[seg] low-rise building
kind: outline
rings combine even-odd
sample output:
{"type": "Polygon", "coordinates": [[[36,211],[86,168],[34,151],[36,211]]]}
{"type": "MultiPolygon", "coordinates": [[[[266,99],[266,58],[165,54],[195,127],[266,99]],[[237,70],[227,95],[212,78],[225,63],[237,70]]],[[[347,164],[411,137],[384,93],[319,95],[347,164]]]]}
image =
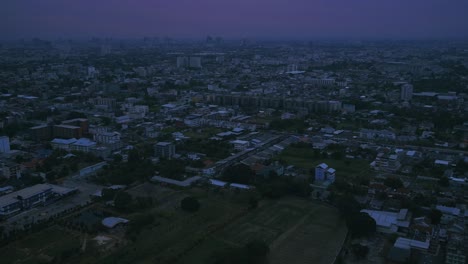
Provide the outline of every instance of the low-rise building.
{"type": "Polygon", "coordinates": [[[39,184],[14,192],[10,193],[6,195],[0,197],[0,217],[5,217],[13,214],[22,210],[28,209],[41,204],[45,203],[48,198],[52,195],[52,186],[45,184],[39,184]]]}

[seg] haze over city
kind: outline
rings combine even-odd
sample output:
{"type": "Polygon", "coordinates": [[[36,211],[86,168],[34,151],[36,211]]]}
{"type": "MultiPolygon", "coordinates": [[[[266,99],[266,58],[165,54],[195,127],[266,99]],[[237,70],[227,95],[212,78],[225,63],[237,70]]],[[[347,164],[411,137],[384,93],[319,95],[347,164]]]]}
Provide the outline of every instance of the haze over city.
{"type": "Polygon", "coordinates": [[[82,264],[86,263],[115,264],[151,263],[167,264],[468,264],[468,0],[33,0],[0,0],[0,263],[82,264]]]}
{"type": "Polygon", "coordinates": [[[445,1],[441,0],[385,0],[381,1],[369,0],[246,0],[229,1],[225,0],[137,0],[133,1],[113,0],[101,0],[97,1],[85,0],[73,1],[51,0],[17,0],[0,2],[0,39],[11,39],[37,37],[54,39],[63,38],[111,37],[117,38],[165,36],[177,38],[201,38],[207,35],[216,35],[226,38],[291,39],[431,39],[445,38],[459,39],[468,37],[468,1],[460,0],[445,1]]]}

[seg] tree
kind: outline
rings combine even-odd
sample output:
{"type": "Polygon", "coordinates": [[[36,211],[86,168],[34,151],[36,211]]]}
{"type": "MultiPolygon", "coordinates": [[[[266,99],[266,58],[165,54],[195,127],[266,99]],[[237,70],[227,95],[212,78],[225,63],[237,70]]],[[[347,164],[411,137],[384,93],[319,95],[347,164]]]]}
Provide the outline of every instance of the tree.
{"type": "Polygon", "coordinates": [[[254,172],[249,166],[242,164],[236,164],[238,165],[231,166],[226,168],[223,174],[223,178],[230,182],[233,182],[243,184],[248,184],[252,181],[254,176],[254,172]]]}
{"type": "Polygon", "coordinates": [[[181,208],[184,210],[192,213],[198,211],[200,207],[200,204],[198,200],[194,197],[187,197],[181,200],[181,208]]]}
{"type": "Polygon", "coordinates": [[[133,200],[131,195],[124,191],[122,191],[117,193],[114,202],[114,204],[116,208],[122,210],[129,210],[132,203],[132,199],[133,200]]]}
{"type": "Polygon", "coordinates": [[[338,197],[336,201],[336,206],[339,210],[343,216],[348,217],[354,214],[359,213],[360,209],[360,205],[359,204],[352,195],[344,195],[339,197],[338,197]]]}
{"type": "Polygon", "coordinates": [[[122,155],[118,154],[114,154],[116,155],[113,155],[113,158],[114,162],[119,163],[123,160],[123,159],[122,155]]]}
{"type": "Polygon", "coordinates": [[[397,189],[403,187],[403,183],[399,178],[395,177],[387,177],[384,181],[384,185],[385,185],[393,189],[397,189]]]}
{"type": "Polygon", "coordinates": [[[439,180],[438,182],[441,187],[448,187],[449,185],[449,181],[448,177],[442,176],[439,180]]]}
{"type": "Polygon", "coordinates": [[[375,220],[366,213],[360,212],[359,213],[355,213],[347,217],[347,224],[350,231],[353,235],[353,236],[358,237],[367,236],[372,234],[375,233],[376,229],[376,224],[375,220]]]}
{"type": "Polygon", "coordinates": [[[440,224],[440,221],[442,216],[442,212],[440,210],[434,209],[432,210],[431,211],[429,217],[430,219],[432,224],[435,225],[440,224]]]}
{"type": "Polygon", "coordinates": [[[252,196],[249,199],[249,209],[254,209],[258,207],[258,199],[256,197],[252,196]]]}
{"type": "Polygon", "coordinates": [[[103,188],[101,192],[101,196],[104,201],[109,201],[114,199],[117,191],[113,189],[109,188],[103,188]]]}
{"type": "Polygon", "coordinates": [[[265,241],[259,240],[254,240],[250,242],[245,246],[248,258],[248,263],[264,263],[266,262],[266,258],[270,250],[268,245],[267,245],[265,241]]]}
{"type": "Polygon", "coordinates": [[[353,252],[359,261],[360,260],[366,258],[367,255],[369,251],[369,247],[359,244],[353,244],[351,247],[353,252]]]}

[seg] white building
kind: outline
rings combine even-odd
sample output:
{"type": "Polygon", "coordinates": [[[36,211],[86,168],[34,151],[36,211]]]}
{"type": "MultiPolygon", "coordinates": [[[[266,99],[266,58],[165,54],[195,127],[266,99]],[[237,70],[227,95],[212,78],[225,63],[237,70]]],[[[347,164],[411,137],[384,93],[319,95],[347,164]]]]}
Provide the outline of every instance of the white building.
{"type": "Polygon", "coordinates": [[[243,151],[247,149],[250,145],[249,141],[241,140],[235,140],[230,142],[232,143],[230,144],[233,144],[235,150],[243,151]]]}
{"type": "Polygon", "coordinates": [[[320,163],[322,164],[317,165],[315,169],[315,180],[318,181],[329,181],[334,182],[335,180],[335,176],[336,170],[332,168],[328,167],[328,165],[324,163],[320,163]]]}
{"type": "Polygon", "coordinates": [[[401,86],[401,100],[406,101],[410,101],[412,99],[413,91],[413,86],[410,84],[405,84],[401,86]]]}
{"type": "Polygon", "coordinates": [[[51,143],[53,149],[62,149],[67,151],[70,150],[70,146],[78,140],[74,138],[68,139],[67,139],[56,138],[52,140],[51,143]]]}
{"type": "Polygon", "coordinates": [[[92,148],[93,148],[97,145],[96,142],[90,140],[90,139],[85,138],[81,138],[74,143],[70,145],[70,150],[80,151],[85,152],[90,152],[92,148]]]}
{"type": "Polygon", "coordinates": [[[0,137],[0,153],[9,153],[10,151],[10,144],[9,137],[5,136],[1,136],[3,137],[0,137]]]}
{"type": "Polygon", "coordinates": [[[360,212],[366,213],[375,220],[377,229],[378,232],[383,233],[394,233],[398,232],[399,228],[408,228],[410,224],[411,216],[408,212],[408,209],[401,209],[398,213],[396,212],[369,210],[365,209],[360,212]]]}

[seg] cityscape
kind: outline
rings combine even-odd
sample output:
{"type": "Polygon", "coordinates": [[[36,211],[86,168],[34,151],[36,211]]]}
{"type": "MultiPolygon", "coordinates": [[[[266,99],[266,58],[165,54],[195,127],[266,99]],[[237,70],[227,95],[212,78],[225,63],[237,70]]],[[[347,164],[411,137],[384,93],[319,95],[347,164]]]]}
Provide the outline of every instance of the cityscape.
{"type": "Polygon", "coordinates": [[[102,18],[103,3],[96,3],[96,12],[85,18],[83,8],[89,1],[68,6],[47,0],[40,4],[29,1],[3,4],[6,21],[0,28],[0,263],[188,263],[355,264],[374,263],[407,264],[467,264],[468,251],[468,26],[467,3],[435,3],[429,10],[399,0],[374,6],[368,1],[357,1],[363,12],[336,10],[336,14],[347,14],[349,25],[324,24],[322,31],[310,25],[324,22],[333,3],[299,1],[292,6],[274,1],[264,9],[241,0],[238,5],[200,0],[200,6],[192,3],[139,0],[131,10],[121,0],[109,7],[108,26],[91,27],[88,23],[102,18]],[[407,21],[407,12],[400,11],[401,20],[392,24],[386,8],[407,8],[424,25],[407,21]],[[116,21],[116,11],[129,24],[124,28],[116,21]],[[371,8],[383,13],[380,20],[368,14],[371,8]],[[316,21],[300,10],[315,10],[316,21]],[[291,20],[279,26],[272,17],[291,20]],[[174,17],[163,11],[180,10],[174,17]],[[140,27],[142,23],[155,23],[153,27],[140,27]],[[21,19],[35,13],[30,20],[21,19]]]}

